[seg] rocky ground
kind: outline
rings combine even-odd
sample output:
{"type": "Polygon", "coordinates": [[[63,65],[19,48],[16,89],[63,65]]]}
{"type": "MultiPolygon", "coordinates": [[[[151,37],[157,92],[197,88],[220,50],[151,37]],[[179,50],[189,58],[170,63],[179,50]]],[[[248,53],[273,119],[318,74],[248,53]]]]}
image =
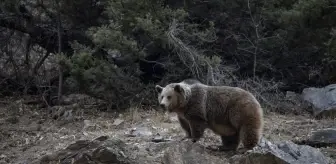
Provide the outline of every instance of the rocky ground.
{"type": "MultiPolygon", "coordinates": [[[[185,135],[179,125],[175,115],[170,115],[161,111],[149,110],[144,111],[137,108],[133,108],[123,113],[100,112],[93,108],[85,110],[81,118],[76,111],[67,118],[55,120],[47,116],[47,111],[44,109],[39,109],[32,105],[26,105],[20,101],[8,100],[0,106],[0,163],[38,163],[42,159],[47,163],[53,160],[50,154],[63,150],[77,141],[85,140],[88,142],[98,138],[102,138],[119,139],[128,146],[128,155],[140,163],[173,163],[181,159],[179,155],[173,154],[180,150],[176,145],[188,146],[187,142],[177,142],[185,135]]],[[[264,138],[273,143],[280,141],[296,141],[305,140],[310,137],[312,131],[322,129],[331,128],[335,128],[335,119],[325,119],[317,120],[308,115],[294,115],[290,114],[282,115],[275,112],[265,112],[265,121],[264,138]]],[[[204,146],[220,144],[220,138],[207,129],[204,136],[194,149],[200,154],[204,154],[204,146]]],[[[208,159],[219,160],[225,163],[232,163],[234,152],[207,152],[208,156],[204,159],[209,163],[217,163],[208,159]]],[[[314,148],[314,151],[321,151],[325,157],[336,160],[336,146],[331,144],[320,148],[314,148]]],[[[191,161],[195,157],[187,155],[183,156],[184,161],[191,161]]]]}

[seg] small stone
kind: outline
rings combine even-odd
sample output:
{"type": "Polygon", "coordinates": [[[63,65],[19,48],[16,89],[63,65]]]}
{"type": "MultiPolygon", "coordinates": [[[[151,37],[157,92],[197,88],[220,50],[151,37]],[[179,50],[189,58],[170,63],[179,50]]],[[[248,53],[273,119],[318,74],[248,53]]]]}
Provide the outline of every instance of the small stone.
{"type": "Polygon", "coordinates": [[[104,141],[108,139],[110,137],[106,136],[101,136],[97,138],[94,140],[100,141],[104,141]]]}
{"type": "Polygon", "coordinates": [[[38,112],[34,112],[32,116],[35,117],[39,116],[39,113],[38,112]]]}
{"type": "Polygon", "coordinates": [[[83,129],[88,130],[94,130],[96,127],[94,123],[91,122],[93,121],[88,120],[84,120],[84,125],[83,129]]]}
{"type": "Polygon", "coordinates": [[[172,122],[178,122],[178,118],[176,116],[172,116],[168,118],[170,119],[169,120],[172,122]]]}
{"type": "Polygon", "coordinates": [[[123,151],[119,151],[119,153],[122,157],[127,158],[127,157],[123,151]]]}
{"type": "Polygon", "coordinates": [[[140,127],[136,128],[132,128],[131,130],[129,135],[128,133],[128,136],[133,137],[147,136],[151,136],[152,134],[152,132],[148,129],[150,128],[144,127],[140,127]]]}
{"type": "Polygon", "coordinates": [[[84,126],[88,126],[92,123],[91,122],[90,120],[84,120],[83,123],[84,121],[84,126]]]}
{"type": "Polygon", "coordinates": [[[4,159],[8,157],[7,156],[3,154],[1,154],[0,157],[0,159],[4,159]]]}
{"type": "Polygon", "coordinates": [[[150,151],[150,148],[148,147],[145,148],[146,151],[150,151]]]}
{"type": "Polygon", "coordinates": [[[124,122],[124,121],[125,120],[121,119],[118,118],[114,120],[113,125],[116,126],[117,126],[124,122]]]}
{"type": "Polygon", "coordinates": [[[154,138],[153,136],[152,142],[164,142],[164,138],[161,136],[155,136],[154,138]]]}

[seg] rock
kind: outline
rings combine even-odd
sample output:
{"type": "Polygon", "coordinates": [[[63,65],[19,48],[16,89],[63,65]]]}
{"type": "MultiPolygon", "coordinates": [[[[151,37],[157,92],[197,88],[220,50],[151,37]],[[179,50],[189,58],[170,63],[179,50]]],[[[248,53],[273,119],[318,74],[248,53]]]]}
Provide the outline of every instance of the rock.
{"type": "Polygon", "coordinates": [[[118,118],[114,120],[113,125],[116,126],[117,126],[124,122],[124,121],[125,120],[121,119],[118,118]]]}
{"type": "Polygon", "coordinates": [[[172,164],[223,164],[227,163],[238,164],[309,164],[315,163],[322,164],[329,164],[333,162],[330,158],[325,157],[318,149],[308,146],[302,146],[294,144],[293,142],[287,141],[274,144],[264,139],[262,141],[256,148],[245,153],[212,151],[206,148],[199,142],[193,143],[190,141],[175,141],[159,143],[147,142],[139,144],[132,143],[128,144],[124,143],[122,140],[110,138],[106,136],[102,136],[92,140],[80,140],[70,145],[66,148],[55,153],[43,157],[38,163],[44,164],[59,163],[66,164],[70,163],[79,164],[106,164],[110,163],[117,164],[151,164],[155,163],[172,164]]]}
{"type": "Polygon", "coordinates": [[[110,140],[112,141],[105,142],[100,146],[92,152],[92,159],[95,160],[96,160],[102,163],[130,163],[127,158],[128,158],[125,154],[127,145],[120,140],[110,140]]]}
{"type": "Polygon", "coordinates": [[[171,138],[167,139],[162,136],[158,133],[159,134],[157,134],[153,137],[151,141],[154,142],[158,143],[159,142],[163,142],[172,141],[172,139],[171,138]]]}
{"type": "Polygon", "coordinates": [[[313,131],[311,135],[308,139],[301,141],[297,142],[300,144],[304,144],[309,145],[315,147],[320,147],[331,146],[336,145],[336,128],[326,128],[328,129],[323,129],[315,131],[313,131]]]}
{"type": "Polygon", "coordinates": [[[309,163],[328,164],[333,161],[329,158],[324,156],[318,149],[305,145],[298,145],[290,141],[286,141],[277,143],[278,144],[273,144],[267,140],[263,139],[260,145],[253,150],[245,154],[241,155],[236,155],[230,159],[231,163],[238,164],[251,164],[255,163],[262,164],[307,164],[309,163]]]}
{"type": "Polygon", "coordinates": [[[110,137],[106,136],[101,136],[97,138],[94,140],[100,141],[104,141],[108,139],[110,137]]]}
{"type": "Polygon", "coordinates": [[[129,135],[128,133],[127,136],[132,137],[148,136],[151,136],[152,134],[151,130],[147,127],[135,127],[137,128],[132,128],[129,135]]]}
{"type": "Polygon", "coordinates": [[[83,130],[86,131],[94,131],[98,129],[100,127],[98,125],[90,120],[84,120],[83,122],[84,126],[83,124],[83,130]]]}
{"type": "Polygon", "coordinates": [[[169,148],[165,152],[163,159],[163,164],[177,164],[181,163],[190,164],[196,163],[194,164],[220,164],[224,163],[241,164],[309,164],[315,163],[322,164],[328,164],[333,161],[329,158],[324,156],[318,149],[308,146],[303,146],[294,144],[293,142],[287,141],[274,144],[264,139],[263,139],[260,145],[249,151],[243,154],[234,152],[219,152],[218,156],[214,151],[208,151],[202,146],[197,143],[193,144],[189,142],[176,142],[175,144],[171,144],[169,148]]]}
{"type": "Polygon", "coordinates": [[[162,163],[165,164],[221,164],[228,163],[228,160],[223,157],[223,158],[218,157],[213,155],[211,155],[211,152],[204,148],[204,147],[197,143],[185,142],[174,142],[164,153],[164,155],[162,159],[162,163]]]}
{"type": "MultiPolygon", "coordinates": [[[[161,136],[156,136],[152,138],[152,142],[165,142],[166,140],[161,136]]],[[[169,141],[169,140],[168,139],[168,141],[169,141]]]]}
{"type": "Polygon", "coordinates": [[[8,163],[9,159],[6,155],[2,154],[0,156],[0,164],[4,163],[8,163]]]}
{"type": "Polygon", "coordinates": [[[336,128],[330,128],[326,129],[323,129],[318,131],[314,131],[313,134],[309,140],[312,141],[324,143],[336,144],[336,128]]]}
{"type": "Polygon", "coordinates": [[[335,118],[336,114],[336,84],[332,84],[327,86],[323,88],[313,88],[315,87],[309,88],[305,88],[302,93],[302,99],[307,102],[313,105],[313,113],[315,117],[319,118],[327,116],[330,116],[335,118]]]}
{"type": "Polygon", "coordinates": [[[100,164],[112,164],[110,163],[119,164],[135,164],[129,157],[130,156],[128,151],[129,149],[127,145],[123,141],[116,139],[110,139],[105,136],[103,136],[91,141],[89,140],[80,140],[70,145],[66,148],[55,153],[47,155],[41,158],[40,163],[43,164],[49,164],[57,162],[64,164],[72,163],[77,164],[87,164],[91,163],[100,164]]]}
{"type": "Polygon", "coordinates": [[[74,105],[59,106],[55,106],[51,107],[49,112],[52,112],[49,114],[53,115],[51,117],[56,120],[71,120],[73,117],[73,111],[77,109],[77,104],[72,104],[74,105]]]}

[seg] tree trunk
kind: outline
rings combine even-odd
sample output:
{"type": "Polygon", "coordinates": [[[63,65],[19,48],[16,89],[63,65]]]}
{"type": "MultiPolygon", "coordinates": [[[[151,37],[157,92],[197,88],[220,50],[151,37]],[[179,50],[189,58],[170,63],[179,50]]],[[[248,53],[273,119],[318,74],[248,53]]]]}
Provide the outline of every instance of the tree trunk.
{"type": "MultiPolygon", "coordinates": [[[[56,1],[57,13],[57,18],[58,16],[57,22],[57,26],[58,42],[58,54],[61,59],[62,51],[62,37],[61,32],[62,26],[61,22],[60,9],[59,2],[58,0],[54,0],[56,1]]],[[[62,93],[63,75],[63,71],[62,66],[63,65],[59,64],[59,75],[58,92],[58,104],[60,104],[61,103],[62,93]]]]}

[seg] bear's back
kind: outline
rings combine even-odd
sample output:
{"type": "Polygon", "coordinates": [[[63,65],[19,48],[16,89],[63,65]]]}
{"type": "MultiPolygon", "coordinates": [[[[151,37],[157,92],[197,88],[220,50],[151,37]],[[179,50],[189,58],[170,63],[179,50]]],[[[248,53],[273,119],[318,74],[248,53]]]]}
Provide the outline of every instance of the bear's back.
{"type": "Polygon", "coordinates": [[[191,96],[189,100],[189,103],[191,106],[198,105],[203,108],[205,108],[205,112],[212,117],[216,117],[216,115],[221,115],[229,110],[235,110],[233,106],[235,106],[239,104],[243,104],[247,102],[250,102],[257,103],[258,106],[258,102],[253,95],[249,92],[245,90],[238,87],[222,86],[210,86],[198,83],[197,84],[189,85],[189,86],[191,90],[191,96]]]}

